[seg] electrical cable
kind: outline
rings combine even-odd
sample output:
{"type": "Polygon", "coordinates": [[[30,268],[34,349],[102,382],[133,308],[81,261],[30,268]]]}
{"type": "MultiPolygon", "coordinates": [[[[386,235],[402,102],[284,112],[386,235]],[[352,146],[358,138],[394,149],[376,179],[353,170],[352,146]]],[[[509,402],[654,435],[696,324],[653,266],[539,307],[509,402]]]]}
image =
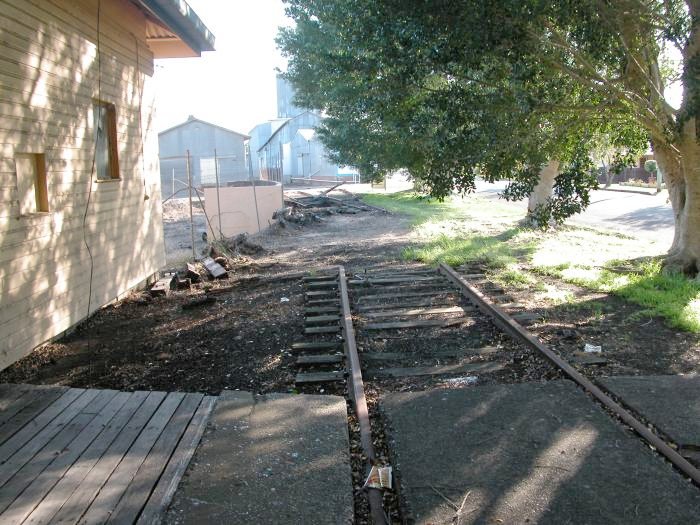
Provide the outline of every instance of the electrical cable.
{"type": "MultiPolygon", "coordinates": [[[[86,320],[90,316],[92,303],[92,293],[94,274],[94,260],[90,246],[87,239],[87,218],[90,206],[94,179],[96,173],[97,139],[94,143],[92,163],[89,178],[88,194],[82,224],[83,241],[88,253],[90,262],[88,297],[86,320]]],[[[101,0],[97,0],[97,18],[96,27],[97,35],[96,42],[97,64],[98,73],[97,86],[97,99],[101,104],[101,48],[100,44],[101,36],[101,0]]],[[[88,331],[87,344],[87,351],[89,356],[92,357],[90,333],[88,331]]],[[[92,358],[89,363],[92,376],[92,358]]],[[[97,109],[101,112],[101,105],[97,109]]]]}

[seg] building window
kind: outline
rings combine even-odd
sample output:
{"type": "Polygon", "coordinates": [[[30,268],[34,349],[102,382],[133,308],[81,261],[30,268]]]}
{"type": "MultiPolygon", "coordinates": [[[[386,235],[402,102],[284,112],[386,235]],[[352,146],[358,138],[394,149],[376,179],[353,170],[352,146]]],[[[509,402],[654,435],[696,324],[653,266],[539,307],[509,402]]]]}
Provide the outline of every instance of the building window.
{"type": "Polygon", "coordinates": [[[20,153],[15,155],[15,163],[20,211],[20,215],[27,215],[36,213],[49,212],[49,205],[47,179],[46,172],[45,155],[37,153],[20,153]]]}
{"type": "Polygon", "coordinates": [[[97,180],[101,181],[119,179],[118,151],[117,146],[116,111],[115,105],[100,101],[96,101],[93,106],[95,135],[95,168],[97,180]]]}

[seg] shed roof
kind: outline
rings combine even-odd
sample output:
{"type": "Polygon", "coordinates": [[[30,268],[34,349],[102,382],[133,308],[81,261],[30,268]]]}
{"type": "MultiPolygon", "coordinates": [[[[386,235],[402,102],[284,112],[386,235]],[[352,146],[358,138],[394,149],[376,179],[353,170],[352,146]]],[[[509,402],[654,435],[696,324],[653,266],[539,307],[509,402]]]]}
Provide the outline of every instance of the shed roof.
{"type": "Polygon", "coordinates": [[[155,58],[168,58],[194,56],[201,56],[202,51],[214,51],[215,37],[185,0],[131,0],[147,14],[146,40],[154,53],[155,58]]]}
{"type": "Polygon", "coordinates": [[[258,148],[258,152],[265,148],[269,143],[279,132],[281,130],[291,122],[304,115],[308,113],[317,114],[313,111],[307,110],[300,114],[288,119],[272,133],[270,137],[258,148]]]}
{"type": "Polygon", "coordinates": [[[245,140],[252,138],[250,136],[218,125],[207,122],[190,115],[186,121],[176,125],[158,133],[159,136],[170,132],[188,124],[195,122],[216,128],[224,131],[230,133],[240,136],[245,140]]]}

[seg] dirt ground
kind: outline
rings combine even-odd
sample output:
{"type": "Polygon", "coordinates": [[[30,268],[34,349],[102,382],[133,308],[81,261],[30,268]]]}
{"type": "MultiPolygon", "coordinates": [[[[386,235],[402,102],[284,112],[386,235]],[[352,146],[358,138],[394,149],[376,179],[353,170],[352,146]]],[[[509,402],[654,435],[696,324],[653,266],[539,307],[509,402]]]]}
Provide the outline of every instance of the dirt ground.
{"type": "MultiPolygon", "coordinates": [[[[265,254],[240,260],[227,279],[203,286],[234,286],[231,291],[218,295],[215,303],[184,310],[183,305],[203,294],[202,285],[189,291],[176,291],[166,298],[152,298],[140,292],[103,309],[62,340],[45,345],[1,373],[0,381],[50,384],[130,390],[155,389],[218,393],[223,389],[239,389],[262,393],[294,391],[295,368],[289,347],[303,336],[303,296],[300,272],[320,272],[333,265],[344,264],[348,271],[360,271],[366,267],[399,263],[402,250],[412,242],[409,218],[372,211],[351,215],[334,215],[312,225],[274,229],[254,238],[266,248],[265,254]]],[[[506,290],[517,300],[542,318],[529,328],[567,358],[588,343],[602,346],[607,364],[583,369],[589,375],[687,373],[700,369],[700,344],[697,336],[669,328],[661,320],[635,315],[641,309],[614,297],[590,292],[543,277],[549,286],[560,288],[580,296],[580,303],[559,305],[539,300],[528,290],[506,290]]],[[[187,200],[180,199],[167,205],[164,214],[169,267],[176,266],[191,253],[187,200]]],[[[196,250],[202,250],[203,216],[199,208],[196,250]]]]}

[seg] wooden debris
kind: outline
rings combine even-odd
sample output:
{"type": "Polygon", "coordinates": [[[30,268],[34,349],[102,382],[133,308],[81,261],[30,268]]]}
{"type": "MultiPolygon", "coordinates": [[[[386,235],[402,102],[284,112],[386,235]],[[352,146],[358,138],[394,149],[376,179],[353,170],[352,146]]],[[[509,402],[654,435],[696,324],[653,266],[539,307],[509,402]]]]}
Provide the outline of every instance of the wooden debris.
{"type": "Polygon", "coordinates": [[[199,283],[201,280],[201,276],[197,269],[195,265],[190,263],[186,263],[187,271],[185,277],[190,279],[192,283],[199,283]]]}
{"type": "Polygon", "coordinates": [[[203,297],[197,297],[187,302],[182,305],[182,309],[185,310],[191,309],[210,304],[217,302],[217,298],[210,296],[205,296],[203,297]]]}
{"type": "Polygon", "coordinates": [[[203,264],[209,273],[213,278],[221,278],[227,276],[227,271],[219,264],[214,261],[211,257],[207,257],[202,260],[203,264]]]}
{"type": "Polygon", "coordinates": [[[177,274],[169,274],[162,277],[153,285],[149,291],[150,295],[155,297],[158,296],[168,296],[171,290],[177,289],[177,274]]]}

